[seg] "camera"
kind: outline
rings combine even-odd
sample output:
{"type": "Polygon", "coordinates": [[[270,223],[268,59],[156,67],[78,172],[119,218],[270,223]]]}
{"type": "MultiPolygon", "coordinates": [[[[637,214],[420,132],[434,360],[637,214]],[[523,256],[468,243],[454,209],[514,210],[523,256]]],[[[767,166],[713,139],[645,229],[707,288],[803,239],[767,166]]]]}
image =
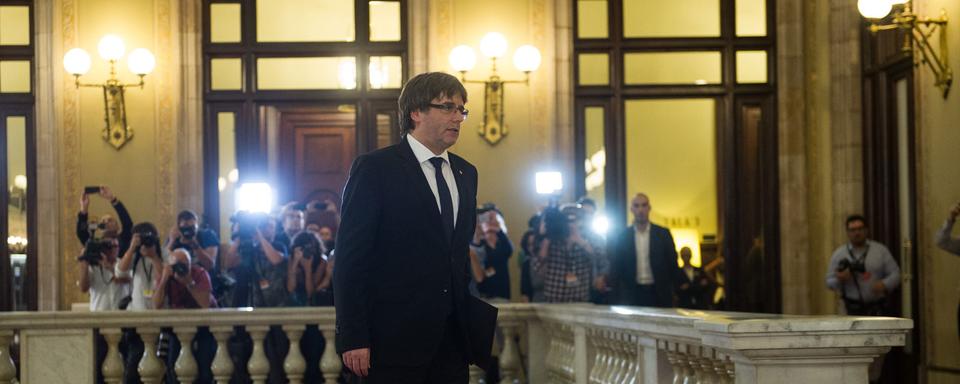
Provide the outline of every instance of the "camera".
{"type": "Polygon", "coordinates": [[[303,236],[297,236],[291,248],[295,249],[297,248],[301,248],[304,258],[310,258],[321,253],[317,241],[310,241],[311,239],[307,237],[303,236]]]}
{"type": "Polygon", "coordinates": [[[192,225],[188,225],[188,226],[179,227],[179,230],[183,238],[187,239],[191,239],[196,235],[197,231],[196,227],[192,225]]]}
{"type": "Polygon", "coordinates": [[[86,261],[89,265],[94,266],[99,265],[103,258],[103,253],[109,251],[113,245],[111,242],[106,240],[90,239],[85,246],[85,251],[78,259],[78,261],[86,261]]]}
{"type": "Polygon", "coordinates": [[[157,235],[149,231],[140,234],[141,241],[141,245],[148,247],[154,247],[159,243],[159,239],[157,235]]]}
{"type": "Polygon", "coordinates": [[[263,215],[244,211],[238,211],[230,219],[231,223],[236,224],[236,228],[230,238],[244,240],[252,240],[257,231],[258,226],[262,219],[263,215]]]}
{"type": "Polygon", "coordinates": [[[842,259],[838,264],[837,271],[840,272],[848,269],[852,273],[861,273],[865,272],[865,266],[863,261],[852,261],[852,262],[848,259],[842,259]]]}
{"type": "Polygon", "coordinates": [[[177,263],[172,266],[172,270],[174,274],[181,277],[187,275],[189,271],[189,266],[185,263],[177,263]]]}

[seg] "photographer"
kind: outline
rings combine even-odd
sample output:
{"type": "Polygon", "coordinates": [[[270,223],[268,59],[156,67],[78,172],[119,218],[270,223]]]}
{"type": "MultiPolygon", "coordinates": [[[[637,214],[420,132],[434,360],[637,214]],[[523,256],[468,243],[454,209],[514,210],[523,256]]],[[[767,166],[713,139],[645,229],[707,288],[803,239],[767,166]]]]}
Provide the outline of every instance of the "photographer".
{"type": "Polygon", "coordinates": [[[513,245],[507,236],[503,222],[503,217],[493,204],[489,203],[482,208],[478,210],[478,228],[471,243],[471,247],[478,256],[482,255],[483,279],[478,285],[479,294],[487,298],[495,298],[510,299],[510,281],[508,268],[509,260],[513,253],[513,245]]]}
{"type": "Polygon", "coordinates": [[[303,206],[295,203],[290,203],[281,210],[279,221],[282,229],[276,237],[277,242],[283,243],[288,249],[291,248],[294,237],[304,229],[305,222],[305,218],[303,210],[303,206]]]}
{"type": "Polygon", "coordinates": [[[274,240],[276,233],[276,221],[267,215],[238,212],[232,219],[234,226],[231,244],[224,257],[225,267],[231,269],[236,279],[233,289],[233,298],[232,302],[234,306],[269,307],[283,306],[287,299],[287,285],[286,246],[274,240]]]}
{"type": "Polygon", "coordinates": [[[157,284],[157,289],[153,299],[155,308],[186,309],[209,308],[217,306],[212,294],[211,282],[208,273],[201,267],[192,264],[189,252],[182,248],[177,248],[169,256],[169,262],[163,266],[162,274],[157,284]]]}
{"type": "Polygon", "coordinates": [[[846,219],[846,229],[849,243],[841,246],[833,253],[826,276],[826,285],[831,289],[838,291],[842,298],[848,315],[867,316],[879,316],[885,313],[884,307],[886,296],[898,288],[900,283],[900,270],[887,247],[880,243],[867,239],[868,229],[864,216],[854,215],[846,219]]]}
{"type": "Polygon", "coordinates": [[[131,228],[133,224],[131,217],[123,204],[118,200],[109,187],[105,186],[97,187],[86,187],[80,199],[81,206],[78,216],[76,228],[76,233],[81,244],[86,245],[87,241],[92,238],[91,232],[98,229],[106,233],[113,234],[119,242],[119,250],[126,250],[129,246],[132,237],[131,228]],[[97,194],[102,198],[110,202],[117,214],[117,218],[106,215],[102,216],[93,229],[90,226],[88,210],[90,202],[89,194],[97,194]]]}
{"type": "Polygon", "coordinates": [[[567,206],[559,211],[552,207],[544,211],[546,234],[535,251],[535,255],[531,262],[532,270],[544,280],[544,301],[549,302],[588,302],[590,298],[590,290],[595,277],[596,265],[602,265],[606,259],[601,244],[591,243],[591,238],[583,235],[583,210],[575,206],[567,206]]]}
{"type": "Polygon", "coordinates": [[[154,309],[153,300],[156,289],[156,281],[163,269],[161,251],[157,227],[147,221],[133,226],[131,244],[116,267],[116,275],[132,279],[132,290],[130,304],[128,308],[132,310],[154,309]]]}
{"type": "Polygon", "coordinates": [[[287,283],[287,289],[289,294],[289,306],[306,306],[311,304],[316,289],[316,282],[322,278],[325,271],[327,262],[324,257],[324,249],[317,235],[310,232],[302,231],[292,239],[292,257],[288,264],[287,283]]]}
{"type": "Polygon", "coordinates": [[[101,239],[94,239],[87,242],[82,255],[78,257],[77,274],[80,278],[77,283],[82,292],[90,294],[90,311],[116,310],[120,308],[122,299],[127,296],[129,291],[129,280],[115,276],[114,267],[117,260],[119,241],[115,238],[108,237],[101,239]]]}
{"type": "Polygon", "coordinates": [[[177,225],[170,230],[166,245],[167,251],[171,253],[173,250],[181,248],[187,250],[193,257],[194,262],[209,271],[214,271],[219,245],[219,239],[215,233],[209,229],[200,229],[198,217],[195,213],[189,210],[184,210],[179,213],[177,217],[177,225]]]}

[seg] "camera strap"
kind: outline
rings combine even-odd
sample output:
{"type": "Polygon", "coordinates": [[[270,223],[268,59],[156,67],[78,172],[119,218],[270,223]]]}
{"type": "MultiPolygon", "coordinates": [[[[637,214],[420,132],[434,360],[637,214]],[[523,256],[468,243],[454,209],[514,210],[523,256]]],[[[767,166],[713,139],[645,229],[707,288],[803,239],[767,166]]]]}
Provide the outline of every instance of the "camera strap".
{"type": "MultiPolygon", "coordinates": [[[[862,258],[857,258],[854,254],[852,245],[848,243],[847,249],[850,256],[852,260],[850,261],[857,263],[862,263],[865,267],[865,262],[868,255],[870,246],[868,241],[864,252],[862,258]]],[[[865,303],[856,273],[851,270],[850,272],[856,288],[858,293],[860,303],[865,303]]],[[[844,294],[844,298],[846,301],[845,292],[844,294]]]]}

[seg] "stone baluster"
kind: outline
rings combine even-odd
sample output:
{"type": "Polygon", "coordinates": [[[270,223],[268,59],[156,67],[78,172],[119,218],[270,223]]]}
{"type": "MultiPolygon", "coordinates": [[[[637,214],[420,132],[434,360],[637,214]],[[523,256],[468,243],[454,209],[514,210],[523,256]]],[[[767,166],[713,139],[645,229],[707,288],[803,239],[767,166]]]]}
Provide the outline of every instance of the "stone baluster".
{"type": "Polygon", "coordinates": [[[158,343],[158,337],[160,333],[160,329],[156,327],[137,328],[144,344],[144,353],[139,363],[138,370],[141,380],[145,384],[157,384],[161,382],[165,372],[165,364],[157,357],[158,343]]]}
{"type": "MultiPolygon", "coordinates": [[[[120,355],[118,347],[122,331],[119,329],[101,329],[100,333],[105,338],[108,349],[105,359],[102,365],[102,373],[105,383],[109,384],[120,383],[123,377],[124,364],[120,355]]],[[[5,382],[1,380],[0,382],[5,382]]]]}
{"type": "Polygon", "coordinates": [[[231,377],[234,369],[233,363],[230,357],[227,345],[228,340],[233,331],[233,326],[218,326],[209,328],[217,343],[217,350],[211,365],[211,370],[214,376],[215,380],[218,384],[225,384],[229,383],[231,377]]]}
{"type": "Polygon", "coordinates": [[[598,335],[599,331],[595,329],[588,330],[590,336],[589,341],[593,348],[594,354],[594,359],[588,378],[588,382],[591,384],[601,384],[600,377],[603,366],[604,353],[598,335]]]}
{"type": "Polygon", "coordinates": [[[14,383],[16,379],[16,368],[9,353],[10,347],[13,337],[13,330],[2,330],[0,333],[0,383],[14,383]]]}
{"type": "Polygon", "coordinates": [[[198,367],[192,349],[192,342],[196,333],[196,327],[177,327],[173,329],[180,341],[181,346],[180,353],[175,363],[175,371],[180,382],[183,383],[193,383],[198,373],[198,367]]]}
{"type": "Polygon", "coordinates": [[[469,367],[469,384],[480,384],[484,380],[485,376],[485,372],[479,367],[475,365],[471,364],[469,367]]]}
{"type": "Polygon", "coordinates": [[[629,334],[626,338],[626,346],[629,353],[629,359],[628,370],[626,378],[626,382],[632,383],[642,381],[640,374],[640,341],[637,335],[629,334]]]}
{"type": "Polygon", "coordinates": [[[321,329],[322,333],[326,341],[320,364],[321,371],[325,380],[325,384],[336,384],[343,368],[341,358],[336,354],[335,343],[335,334],[333,329],[321,329]]]}
{"type": "Polygon", "coordinates": [[[729,383],[735,383],[736,379],[735,374],[735,364],[728,358],[730,357],[726,357],[724,364],[726,368],[726,377],[729,383]]]}
{"type": "Polygon", "coordinates": [[[712,367],[714,371],[714,375],[718,384],[732,384],[732,383],[727,376],[726,367],[723,360],[723,358],[718,352],[717,358],[712,360],[712,367]]]}
{"type": "Polygon", "coordinates": [[[615,354],[617,357],[617,366],[615,367],[614,382],[619,383],[626,382],[626,378],[630,359],[630,355],[625,341],[626,334],[621,333],[617,333],[613,341],[613,345],[615,349],[615,354]]]}
{"type": "Polygon", "coordinates": [[[699,362],[700,347],[688,345],[686,353],[687,373],[685,380],[685,384],[698,384],[700,379],[699,368],[700,367],[699,362]]]}
{"type": "Polygon", "coordinates": [[[300,349],[300,341],[305,329],[305,325],[286,325],[281,328],[285,331],[289,340],[289,350],[286,358],[284,362],[284,370],[288,379],[290,384],[301,384],[306,370],[306,362],[300,349]]]}
{"type": "Polygon", "coordinates": [[[564,370],[566,382],[574,382],[576,375],[575,368],[576,348],[572,333],[567,336],[565,340],[565,349],[564,370]]]}
{"type": "Polygon", "coordinates": [[[720,384],[719,378],[716,374],[713,368],[713,363],[715,360],[715,351],[711,348],[702,347],[702,353],[698,361],[700,377],[700,384],[720,384]]]}
{"type": "Polygon", "coordinates": [[[514,380],[519,378],[520,368],[520,361],[518,349],[515,337],[517,334],[517,324],[510,323],[501,327],[504,341],[503,351],[499,360],[500,373],[501,379],[500,384],[512,384],[514,380]]]}
{"type": "Polygon", "coordinates": [[[259,325],[257,326],[247,326],[246,328],[252,340],[253,348],[251,356],[247,364],[247,367],[250,377],[254,384],[265,384],[270,368],[269,362],[264,351],[264,342],[266,334],[269,330],[269,326],[259,325]]]}
{"type": "Polygon", "coordinates": [[[599,350],[602,355],[602,360],[598,378],[598,382],[601,384],[607,384],[611,383],[611,375],[615,357],[612,353],[609,337],[610,331],[604,330],[599,333],[597,337],[597,343],[599,346],[599,350]]]}

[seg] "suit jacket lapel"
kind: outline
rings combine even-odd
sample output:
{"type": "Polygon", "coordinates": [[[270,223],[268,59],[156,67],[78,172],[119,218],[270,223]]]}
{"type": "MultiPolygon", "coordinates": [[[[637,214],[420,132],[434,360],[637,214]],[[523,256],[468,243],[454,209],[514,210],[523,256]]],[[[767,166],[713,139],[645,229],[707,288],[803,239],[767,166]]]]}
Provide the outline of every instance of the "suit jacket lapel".
{"type": "Polygon", "coordinates": [[[422,211],[427,212],[427,224],[436,230],[425,231],[434,234],[437,239],[445,246],[449,246],[449,239],[444,240],[442,229],[442,219],[436,202],[436,198],[431,189],[426,179],[421,166],[417,160],[406,138],[404,138],[397,146],[398,151],[407,180],[410,180],[415,190],[415,194],[422,208],[422,211]]]}

